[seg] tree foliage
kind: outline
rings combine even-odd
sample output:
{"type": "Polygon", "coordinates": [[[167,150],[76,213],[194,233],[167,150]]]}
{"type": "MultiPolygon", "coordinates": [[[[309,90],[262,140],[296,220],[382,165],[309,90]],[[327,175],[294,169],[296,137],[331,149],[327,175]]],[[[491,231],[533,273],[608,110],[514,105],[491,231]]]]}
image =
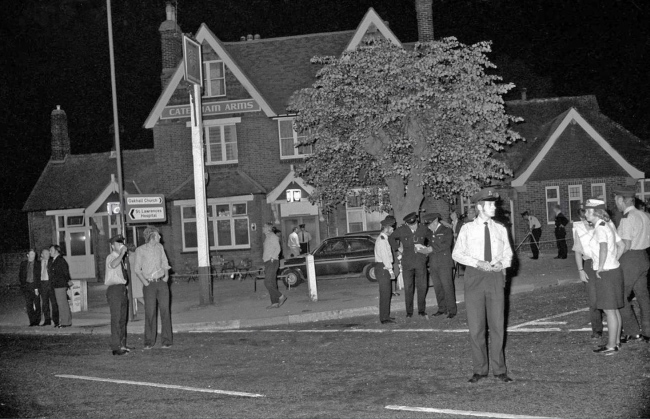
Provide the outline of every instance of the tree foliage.
{"type": "Polygon", "coordinates": [[[365,205],[372,208],[391,209],[399,216],[418,209],[425,194],[437,198],[447,198],[454,194],[470,195],[486,185],[511,173],[504,161],[494,157],[505,146],[520,137],[508,127],[513,118],[505,114],[502,97],[513,85],[500,83],[500,77],[486,73],[487,69],[494,67],[486,55],[490,50],[490,43],[482,42],[467,46],[451,37],[426,43],[418,43],[411,51],[384,41],[372,41],[352,51],[345,51],[341,57],[314,57],[311,62],[323,65],[313,86],[299,91],[293,97],[289,108],[298,114],[295,121],[296,131],[307,133],[303,144],[312,144],[314,152],[297,170],[297,174],[316,189],[311,199],[331,207],[343,202],[350,190],[357,188],[365,205]],[[390,202],[378,202],[379,190],[388,187],[390,202]]]}

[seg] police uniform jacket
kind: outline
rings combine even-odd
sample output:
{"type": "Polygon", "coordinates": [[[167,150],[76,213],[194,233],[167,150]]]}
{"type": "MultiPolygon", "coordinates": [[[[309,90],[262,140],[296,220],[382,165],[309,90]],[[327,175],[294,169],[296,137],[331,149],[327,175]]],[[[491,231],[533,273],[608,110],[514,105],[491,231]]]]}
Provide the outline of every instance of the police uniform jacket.
{"type": "Polygon", "coordinates": [[[389,237],[389,241],[392,249],[396,251],[401,243],[403,247],[402,262],[402,268],[424,265],[425,263],[426,265],[427,255],[415,251],[415,237],[419,238],[419,244],[426,246],[428,245],[429,230],[426,226],[419,224],[415,232],[412,232],[408,225],[403,224],[394,231],[389,237]]]}
{"type": "Polygon", "coordinates": [[[429,228],[429,245],[432,249],[432,252],[428,255],[430,267],[453,267],[454,263],[452,256],[452,251],[453,233],[451,229],[441,224],[432,232],[429,228]]]}

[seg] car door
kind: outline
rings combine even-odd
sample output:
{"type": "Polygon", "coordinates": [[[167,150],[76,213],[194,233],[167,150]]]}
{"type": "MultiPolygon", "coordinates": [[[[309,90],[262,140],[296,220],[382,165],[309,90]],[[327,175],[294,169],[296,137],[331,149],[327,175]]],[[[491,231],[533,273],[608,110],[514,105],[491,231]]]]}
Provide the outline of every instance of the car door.
{"type": "Polygon", "coordinates": [[[346,256],[348,268],[348,273],[361,273],[366,265],[374,262],[374,243],[370,238],[362,237],[355,238],[351,237],[347,238],[348,246],[348,252],[346,256]]]}
{"type": "Polygon", "coordinates": [[[347,273],[347,265],[345,255],[347,249],[347,245],[344,238],[333,238],[325,241],[314,253],[314,258],[316,275],[317,277],[327,275],[339,275],[347,273]]]}

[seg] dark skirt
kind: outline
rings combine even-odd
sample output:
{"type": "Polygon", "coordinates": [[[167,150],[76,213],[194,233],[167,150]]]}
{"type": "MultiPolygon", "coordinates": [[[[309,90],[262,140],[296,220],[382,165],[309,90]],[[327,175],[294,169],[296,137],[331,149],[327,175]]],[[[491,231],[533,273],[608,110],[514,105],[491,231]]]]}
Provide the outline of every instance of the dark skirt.
{"type": "Polygon", "coordinates": [[[596,283],[596,309],[609,310],[622,308],[624,305],[624,285],[622,271],[620,267],[612,270],[604,271],[600,273],[600,278],[595,277],[596,283]]]}

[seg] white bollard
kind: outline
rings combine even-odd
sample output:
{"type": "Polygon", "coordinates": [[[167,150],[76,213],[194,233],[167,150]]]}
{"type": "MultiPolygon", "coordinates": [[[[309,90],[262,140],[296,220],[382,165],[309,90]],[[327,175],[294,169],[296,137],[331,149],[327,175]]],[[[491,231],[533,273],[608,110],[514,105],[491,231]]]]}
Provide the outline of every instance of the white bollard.
{"type": "Polygon", "coordinates": [[[316,280],[314,259],[313,255],[309,254],[306,257],[307,272],[308,288],[310,300],[314,302],[318,301],[317,292],[317,287],[316,280]]]}

